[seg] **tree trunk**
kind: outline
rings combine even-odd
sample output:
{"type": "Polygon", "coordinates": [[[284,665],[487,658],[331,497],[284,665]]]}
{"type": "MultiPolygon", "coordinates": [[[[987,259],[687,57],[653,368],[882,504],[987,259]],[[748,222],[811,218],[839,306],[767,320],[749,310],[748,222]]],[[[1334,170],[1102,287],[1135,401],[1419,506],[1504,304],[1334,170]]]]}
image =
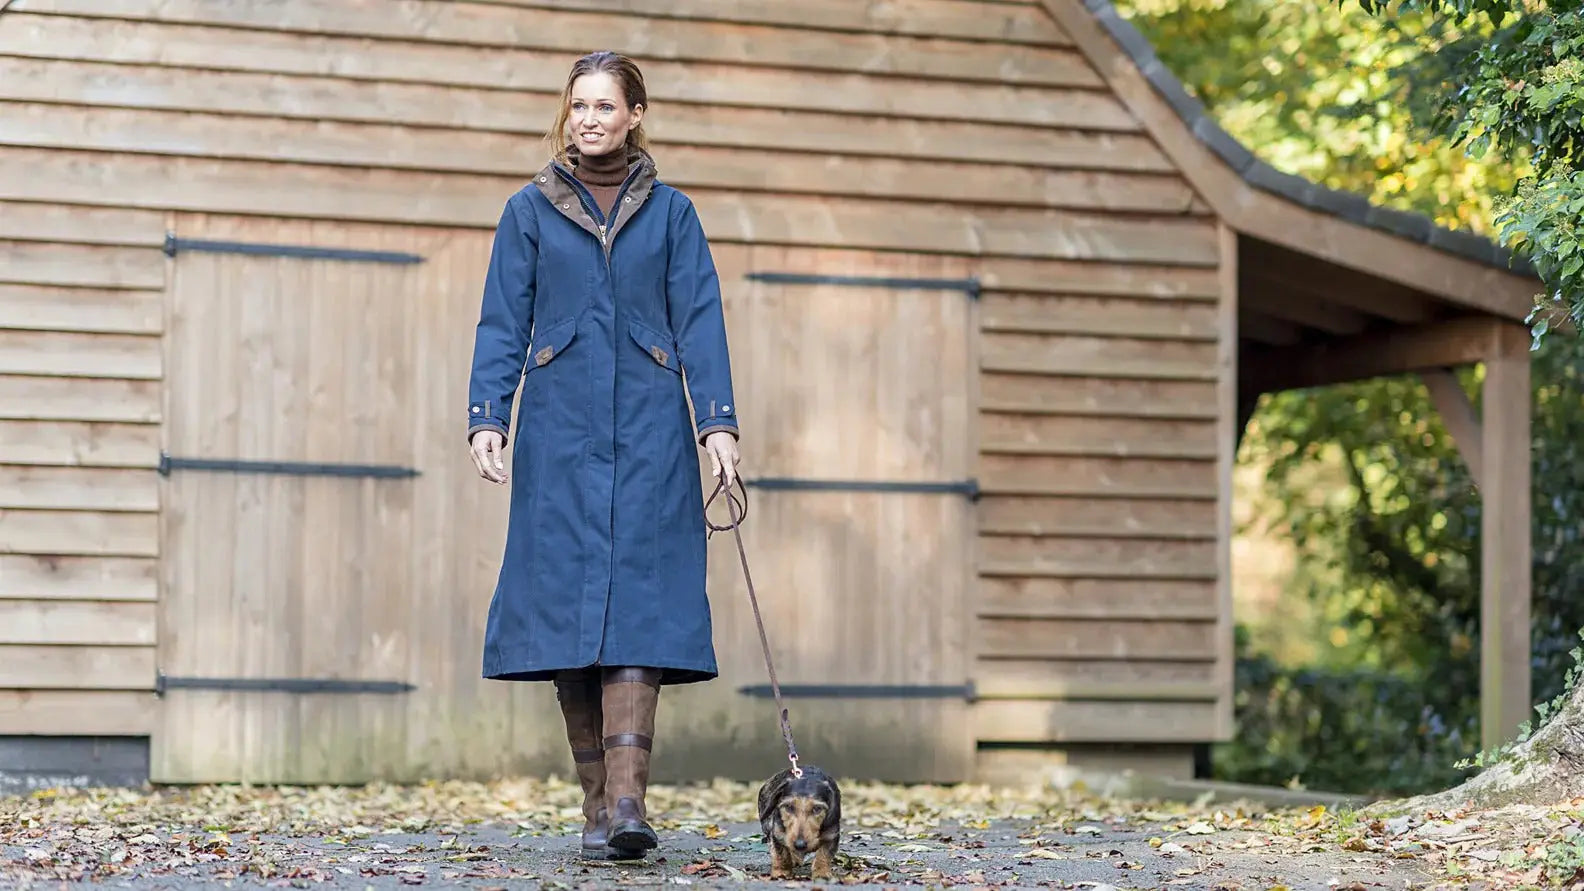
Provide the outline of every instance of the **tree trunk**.
{"type": "Polygon", "coordinates": [[[1457,787],[1441,792],[1403,800],[1380,802],[1365,810],[1379,814],[1495,808],[1518,804],[1549,805],[1584,796],[1584,683],[1578,683],[1571,691],[1563,706],[1526,740],[1513,748],[1497,762],[1457,787]]]}

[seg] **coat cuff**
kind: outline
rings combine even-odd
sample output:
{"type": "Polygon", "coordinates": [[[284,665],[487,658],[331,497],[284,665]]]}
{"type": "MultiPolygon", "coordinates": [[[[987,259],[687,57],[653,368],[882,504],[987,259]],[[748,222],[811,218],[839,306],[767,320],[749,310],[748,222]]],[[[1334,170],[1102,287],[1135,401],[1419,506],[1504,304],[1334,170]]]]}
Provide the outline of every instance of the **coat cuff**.
{"type": "Polygon", "coordinates": [[[741,439],[735,419],[723,418],[701,420],[698,426],[697,441],[701,446],[710,434],[720,431],[725,431],[732,435],[734,439],[741,439]]]}
{"type": "Polygon", "coordinates": [[[721,422],[735,428],[737,415],[735,407],[733,403],[710,399],[707,407],[695,399],[695,404],[697,412],[697,424],[701,434],[704,426],[721,422]]]}
{"type": "Polygon", "coordinates": [[[467,431],[467,439],[470,444],[475,433],[483,429],[491,429],[500,433],[504,441],[508,436],[510,420],[509,411],[504,418],[499,415],[492,400],[470,402],[469,409],[469,425],[467,431]]]}
{"type": "Polygon", "coordinates": [[[472,426],[467,430],[467,441],[471,446],[471,440],[477,432],[484,430],[491,430],[497,432],[501,435],[504,445],[509,438],[508,432],[506,428],[495,424],[481,424],[472,426]]]}

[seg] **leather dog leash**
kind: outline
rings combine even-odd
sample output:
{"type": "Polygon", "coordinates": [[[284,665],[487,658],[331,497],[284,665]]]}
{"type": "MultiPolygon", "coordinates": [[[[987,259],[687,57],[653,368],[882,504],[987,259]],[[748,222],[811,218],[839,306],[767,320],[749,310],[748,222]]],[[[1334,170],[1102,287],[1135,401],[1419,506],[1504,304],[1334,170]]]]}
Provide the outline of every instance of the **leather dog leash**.
{"type": "Polygon", "coordinates": [[[772,690],[778,708],[781,731],[786,744],[792,774],[798,778],[802,775],[788,717],[774,669],[769,645],[756,596],[739,528],[747,513],[747,495],[739,476],[735,480],[744,497],[740,504],[723,479],[717,486],[715,491],[705,503],[706,523],[709,529],[708,538],[718,531],[731,530],[734,534],[764,654],[772,690]],[[708,507],[723,490],[726,494],[729,512],[733,518],[729,525],[716,525],[710,522],[707,516],[708,507]]]}

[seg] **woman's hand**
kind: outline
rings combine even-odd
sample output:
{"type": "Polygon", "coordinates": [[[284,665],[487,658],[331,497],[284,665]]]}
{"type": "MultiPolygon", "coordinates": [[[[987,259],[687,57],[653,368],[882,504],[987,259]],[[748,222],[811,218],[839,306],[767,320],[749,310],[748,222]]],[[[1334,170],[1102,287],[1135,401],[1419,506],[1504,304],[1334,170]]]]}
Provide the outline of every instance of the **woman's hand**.
{"type": "Polygon", "coordinates": [[[731,433],[724,431],[716,431],[705,437],[704,446],[711,459],[712,474],[723,481],[728,489],[732,486],[736,479],[737,473],[736,469],[740,459],[736,438],[731,433]]]}
{"type": "Polygon", "coordinates": [[[500,484],[505,483],[508,478],[502,458],[504,439],[496,430],[479,430],[470,441],[470,452],[479,474],[487,480],[500,484]]]}

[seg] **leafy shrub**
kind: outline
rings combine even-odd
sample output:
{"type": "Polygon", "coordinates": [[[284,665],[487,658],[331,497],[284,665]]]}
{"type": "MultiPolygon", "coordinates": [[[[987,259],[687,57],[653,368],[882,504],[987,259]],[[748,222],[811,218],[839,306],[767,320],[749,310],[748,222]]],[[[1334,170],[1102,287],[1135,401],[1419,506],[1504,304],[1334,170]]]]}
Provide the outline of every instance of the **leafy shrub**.
{"type": "Polygon", "coordinates": [[[1266,656],[1242,654],[1236,664],[1236,739],[1213,749],[1214,776],[1223,780],[1269,785],[1297,785],[1321,791],[1390,796],[1427,792],[1455,785],[1471,773],[1454,766],[1478,746],[1477,700],[1473,708],[1449,709],[1440,694],[1413,680],[1368,668],[1284,668],[1266,656]]]}

